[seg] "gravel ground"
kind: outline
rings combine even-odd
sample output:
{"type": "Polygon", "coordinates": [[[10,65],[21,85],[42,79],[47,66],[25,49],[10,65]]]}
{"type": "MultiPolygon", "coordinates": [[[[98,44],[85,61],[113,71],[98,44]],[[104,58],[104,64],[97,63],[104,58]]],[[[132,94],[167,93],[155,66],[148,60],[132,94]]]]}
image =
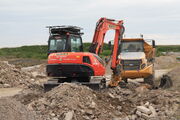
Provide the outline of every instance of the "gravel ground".
{"type": "MultiPolygon", "coordinates": [[[[118,87],[106,89],[99,91],[94,91],[87,87],[75,84],[65,83],[44,94],[42,83],[48,78],[45,75],[45,64],[40,65],[33,67],[24,68],[20,69],[16,67],[5,62],[0,61],[0,87],[5,88],[19,87],[23,90],[16,95],[12,97],[0,97],[0,118],[3,120],[10,120],[14,119],[21,120],[63,120],[180,120],[180,93],[179,89],[180,84],[179,75],[180,67],[177,66],[171,70],[168,74],[173,81],[173,87],[168,89],[164,89],[150,90],[142,85],[136,84],[131,82],[127,84],[125,88],[118,87]]],[[[158,60],[157,60],[156,64],[160,64],[155,68],[159,69],[164,68],[164,63],[163,61],[167,61],[167,63],[171,63],[176,64],[176,61],[168,56],[166,60],[165,57],[161,57],[162,61],[158,60]]]]}

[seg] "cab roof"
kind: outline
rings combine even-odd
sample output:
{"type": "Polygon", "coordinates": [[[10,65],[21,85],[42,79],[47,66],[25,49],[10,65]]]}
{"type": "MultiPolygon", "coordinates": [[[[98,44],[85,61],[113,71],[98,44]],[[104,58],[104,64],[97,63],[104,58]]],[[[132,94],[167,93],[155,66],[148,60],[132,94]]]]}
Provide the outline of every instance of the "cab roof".
{"type": "Polygon", "coordinates": [[[69,34],[81,35],[84,33],[81,32],[82,28],[75,26],[68,26],[62,25],[64,26],[48,26],[46,27],[50,29],[49,30],[50,35],[57,35],[70,33],[69,34]]]}

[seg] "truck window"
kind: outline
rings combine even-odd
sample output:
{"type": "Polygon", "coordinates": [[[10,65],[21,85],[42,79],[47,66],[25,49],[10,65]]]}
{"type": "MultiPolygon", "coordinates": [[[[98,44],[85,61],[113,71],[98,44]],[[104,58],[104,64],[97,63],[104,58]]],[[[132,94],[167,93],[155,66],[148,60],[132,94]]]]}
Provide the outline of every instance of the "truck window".
{"type": "Polygon", "coordinates": [[[130,42],[124,42],[124,40],[121,44],[121,52],[143,52],[144,51],[143,42],[136,41],[130,42]]]}

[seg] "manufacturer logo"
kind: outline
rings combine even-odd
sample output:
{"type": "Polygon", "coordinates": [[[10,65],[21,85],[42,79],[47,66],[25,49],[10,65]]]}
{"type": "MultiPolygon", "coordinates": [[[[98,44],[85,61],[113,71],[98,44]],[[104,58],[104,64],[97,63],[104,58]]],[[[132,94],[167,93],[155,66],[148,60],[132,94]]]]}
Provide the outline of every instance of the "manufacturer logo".
{"type": "Polygon", "coordinates": [[[129,64],[129,66],[134,66],[134,64],[129,64]]]}
{"type": "Polygon", "coordinates": [[[117,27],[114,25],[109,25],[109,29],[115,29],[117,27]]]}

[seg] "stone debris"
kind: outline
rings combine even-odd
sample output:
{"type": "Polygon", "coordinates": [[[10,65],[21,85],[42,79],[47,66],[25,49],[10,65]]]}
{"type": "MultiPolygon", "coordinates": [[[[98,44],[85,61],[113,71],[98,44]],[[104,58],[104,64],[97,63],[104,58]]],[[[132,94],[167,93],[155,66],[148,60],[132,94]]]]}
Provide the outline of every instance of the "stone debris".
{"type": "Polygon", "coordinates": [[[55,119],[62,120],[121,120],[168,120],[170,119],[179,120],[173,117],[173,116],[179,108],[178,105],[180,102],[177,98],[180,97],[179,92],[174,92],[158,90],[151,90],[146,93],[141,93],[133,91],[127,88],[121,88],[119,87],[111,88],[99,91],[94,91],[87,87],[71,83],[64,83],[48,92],[43,94],[30,102],[26,102],[26,105],[33,111],[40,114],[42,119],[46,119],[51,120],[55,119]]]}
{"type": "Polygon", "coordinates": [[[102,120],[107,120],[112,119],[113,114],[115,110],[116,109],[111,109],[112,104],[111,106],[110,102],[104,102],[103,98],[107,97],[99,94],[89,88],[88,87],[70,83],[64,83],[59,86],[48,92],[38,99],[29,103],[28,105],[30,105],[33,110],[37,112],[41,111],[42,118],[45,119],[46,118],[51,119],[54,117],[58,118],[60,120],[75,120],[73,119],[81,120],[85,120],[83,119],[89,120],[93,119],[102,120]]]}
{"type": "Polygon", "coordinates": [[[64,120],[72,120],[73,119],[74,111],[70,111],[66,113],[65,116],[64,120]]]}
{"type": "Polygon", "coordinates": [[[150,105],[149,106],[149,110],[153,113],[149,116],[153,117],[157,117],[157,113],[154,107],[150,105]]]}
{"type": "Polygon", "coordinates": [[[21,68],[22,71],[31,73],[33,75],[31,76],[38,77],[46,77],[46,64],[42,64],[33,66],[27,67],[25,67],[21,68]]]}
{"type": "Polygon", "coordinates": [[[39,119],[37,120],[43,120],[39,118],[38,115],[35,114],[35,112],[30,111],[22,104],[14,99],[10,98],[0,98],[0,120],[35,120],[39,119]]]}
{"type": "Polygon", "coordinates": [[[148,115],[152,113],[150,109],[149,109],[144,106],[137,106],[137,111],[141,112],[142,113],[148,114],[148,115]]]}
{"type": "Polygon", "coordinates": [[[7,88],[12,87],[23,86],[27,86],[29,85],[31,81],[30,81],[33,77],[32,75],[22,71],[19,69],[18,69],[13,65],[8,64],[8,62],[4,61],[0,61],[0,88],[7,88]]]}

